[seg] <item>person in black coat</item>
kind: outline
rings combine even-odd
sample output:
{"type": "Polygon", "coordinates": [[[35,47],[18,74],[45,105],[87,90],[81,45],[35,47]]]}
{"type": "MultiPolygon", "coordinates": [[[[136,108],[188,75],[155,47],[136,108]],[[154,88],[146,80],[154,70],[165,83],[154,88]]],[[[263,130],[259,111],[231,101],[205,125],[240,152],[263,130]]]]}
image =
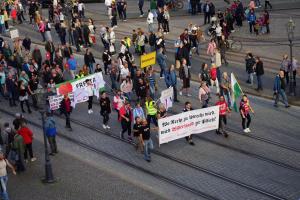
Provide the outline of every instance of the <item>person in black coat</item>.
{"type": "Polygon", "coordinates": [[[68,98],[68,94],[66,94],[65,93],[64,98],[60,103],[60,114],[64,114],[66,118],[66,128],[68,128],[71,132],[72,130],[70,122],[70,115],[72,111],[71,101],[69,97],[68,98]]]}
{"type": "Polygon", "coordinates": [[[95,64],[95,60],[93,55],[91,51],[90,53],[90,51],[87,47],[86,52],[84,56],[84,61],[86,66],[87,65],[89,68],[89,73],[92,74],[94,70],[93,67],[94,62],[95,64]]]}
{"type": "Polygon", "coordinates": [[[189,52],[186,46],[183,45],[183,43],[180,43],[180,45],[176,55],[176,60],[178,60],[182,61],[184,58],[186,61],[188,66],[190,66],[189,52]]]}
{"type": "Polygon", "coordinates": [[[62,23],[59,29],[59,35],[62,46],[63,45],[67,44],[66,43],[66,26],[62,23]]]}
{"type": "Polygon", "coordinates": [[[111,59],[111,55],[109,51],[107,50],[109,49],[105,49],[102,55],[102,59],[104,64],[104,67],[105,75],[107,75],[109,67],[110,66],[112,61],[111,59]]]}
{"type": "Polygon", "coordinates": [[[210,23],[211,12],[210,7],[208,0],[207,0],[203,7],[204,19],[204,24],[210,23]]]}
{"type": "Polygon", "coordinates": [[[263,74],[264,76],[264,70],[263,63],[260,58],[261,57],[256,57],[256,63],[255,70],[257,78],[257,89],[256,89],[257,91],[262,90],[263,90],[262,84],[262,80],[261,78],[263,74]]]}
{"type": "Polygon", "coordinates": [[[256,60],[254,58],[252,53],[250,52],[249,52],[246,57],[245,59],[246,65],[246,71],[248,74],[248,80],[246,82],[249,84],[253,84],[253,80],[254,66],[256,62],[256,60]]]}

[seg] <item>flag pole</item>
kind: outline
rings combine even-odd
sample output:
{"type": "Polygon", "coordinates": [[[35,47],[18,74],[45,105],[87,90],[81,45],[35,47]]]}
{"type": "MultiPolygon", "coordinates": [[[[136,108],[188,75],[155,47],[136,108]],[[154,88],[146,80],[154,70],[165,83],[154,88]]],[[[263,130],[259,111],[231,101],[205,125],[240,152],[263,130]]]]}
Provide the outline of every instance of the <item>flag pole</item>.
{"type": "MultiPolygon", "coordinates": [[[[241,90],[242,94],[242,95],[246,95],[245,94],[242,89],[237,79],[234,74],[233,74],[235,78],[239,88],[241,90]]],[[[254,111],[250,104],[249,103],[248,101],[248,105],[252,113],[254,113],[254,111]]]]}

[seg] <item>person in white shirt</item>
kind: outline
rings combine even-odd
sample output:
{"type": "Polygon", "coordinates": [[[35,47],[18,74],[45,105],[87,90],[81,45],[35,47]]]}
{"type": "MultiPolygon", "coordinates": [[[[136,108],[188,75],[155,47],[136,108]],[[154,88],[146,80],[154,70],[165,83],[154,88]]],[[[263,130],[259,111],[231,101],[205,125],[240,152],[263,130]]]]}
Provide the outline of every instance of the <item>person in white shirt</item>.
{"type": "Polygon", "coordinates": [[[92,114],[93,112],[92,108],[93,98],[94,93],[93,88],[93,82],[92,84],[91,79],[87,79],[86,81],[87,87],[87,92],[89,97],[88,102],[88,114],[92,114]]]}
{"type": "Polygon", "coordinates": [[[128,63],[127,62],[123,62],[123,65],[121,62],[119,66],[120,70],[120,80],[122,80],[126,79],[127,76],[130,76],[130,72],[128,67],[128,63]]]}
{"type": "Polygon", "coordinates": [[[218,43],[220,42],[222,34],[222,26],[221,28],[220,24],[218,24],[215,30],[218,43]]]}
{"type": "Polygon", "coordinates": [[[109,28],[109,46],[110,44],[109,49],[110,53],[113,54],[115,53],[115,39],[116,41],[115,33],[112,28],[109,28]]]}
{"type": "Polygon", "coordinates": [[[84,18],[84,11],[85,7],[83,3],[83,2],[80,1],[78,5],[78,10],[79,16],[80,18],[84,18]]]}
{"type": "Polygon", "coordinates": [[[149,10],[148,11],[147,21],[148,25],[148,30],[149,32],[153,32],[154,30],[153,24],[154,22],[154,17],[153,13],[149,10]]]}

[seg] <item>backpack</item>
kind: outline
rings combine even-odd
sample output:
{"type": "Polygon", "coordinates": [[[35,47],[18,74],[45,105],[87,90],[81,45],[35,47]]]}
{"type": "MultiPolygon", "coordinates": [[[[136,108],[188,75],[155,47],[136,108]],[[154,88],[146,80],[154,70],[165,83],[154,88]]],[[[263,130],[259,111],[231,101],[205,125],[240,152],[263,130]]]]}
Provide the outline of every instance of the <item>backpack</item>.
{"type": "Polygon", "coordinates": [[[216,68],[212,68],[210,72],[211,79],[214,81],[216,80],[217,76],[217,69],[216,68]]]}

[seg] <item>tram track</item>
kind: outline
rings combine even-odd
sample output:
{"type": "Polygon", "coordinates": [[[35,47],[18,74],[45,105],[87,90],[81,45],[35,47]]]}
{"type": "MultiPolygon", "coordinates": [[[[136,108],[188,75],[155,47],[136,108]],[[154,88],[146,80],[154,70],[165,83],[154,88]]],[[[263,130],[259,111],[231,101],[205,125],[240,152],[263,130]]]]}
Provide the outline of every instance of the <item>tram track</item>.
{"type": "MultiPolygon", "coordinates": [[[[141,167],[135,164],[104,151],[96,148],[92,146],[61,133],[58,133],[58,137],[59,136],[76,144],[82,147],[100,154],[138,170],[157,178],[160,180],[167,182],[180,188],[207,199],[218,200],[218,199],[210,195],[198,190],[185,185],[169,178],[148,170],[141,167]]],[[[248,184],[213,171],[209,169],[199,166],[184,160],[180,159],[168,154],[166,154],[157,150],[153,150],[152,153],[158,156],[198,171],[212,176],[227,182],[244,188],[257,193],[273,199],[280,200],[287,200],[287,199],[278,195],[264,190],[248,184]]],[[[74,119],[70,119],[72,123],[90,130],[101,134],[122,142],[127,143],[134,146],[134,143],[128,140],[122,139],[118,136],[109,131],[103,131],[102,129],[98,128],[86,123],[74,119]]],[[[39,124],[31,120],[26,120],[31,124],[39,128],[43,127],[39,124]]],[[[0,111],[10,116],[14,116],[14,114],[1,108],[0,107],[0,111]]],[[[63,119],[63,117],[56,115],[58,118],[63,119]]]]}
{"type": "MultiPolygon", "coordinates": [[[[83,148],[93,152],[100,155],[104,156],[109,159],[112,160],[116,161],[122,164],[137,170],[154,177],[158,179],[159,180],[166,182],[179,188],[185,190],[194,194],[200,197],[202,197],[209,200],[219,200],[219,199],[212,196],[196,189],[190,187],[186,185],[167,177],[162,175],[146,169],[140,166],[130,162],[115,155],[99,149],[71,137],[61,133],[62,132],[58,132],[58,136],[66,140],[83,148]]],[[[42,129],[42,125],[41,125],[36,122],[27,119],[27,122],[32,125],[40,129],[42,129]]],[[[5,110],[0,108],[0,112],[4,113],[10,116],[14,117],[14,114],[5,110]]],[[[123,142],[127,142],[124,139],[123,142]]],[[[72,119],[73,123],[76,123],[73,121],[72,119]]],[[[284,198],[281,199],[284,200],[284,198]]],[[[107,135],[109,134],[104,134],[107,135]]]]}

